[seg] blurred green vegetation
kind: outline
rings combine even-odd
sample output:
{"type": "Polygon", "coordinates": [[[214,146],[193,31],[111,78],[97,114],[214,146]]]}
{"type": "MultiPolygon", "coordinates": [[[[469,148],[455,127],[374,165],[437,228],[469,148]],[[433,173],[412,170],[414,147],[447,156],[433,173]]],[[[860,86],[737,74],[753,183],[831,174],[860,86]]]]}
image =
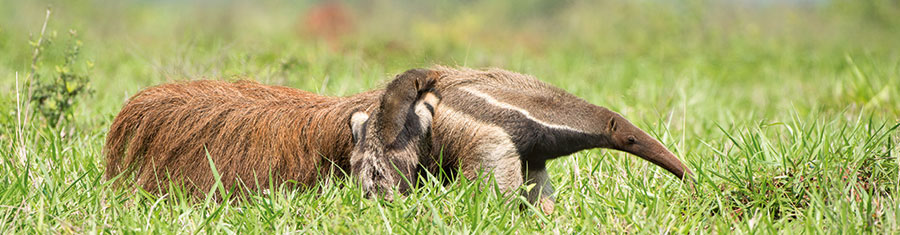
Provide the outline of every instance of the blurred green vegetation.
{"type": "Polygon", "coordinates": [[[853,230],[896,233],[900,227],[898,160],[900,109],[900,1],[810,0],[774,1],[731,0],[639,1],[412,1],[352,0],[339,4],[346,17],[309,19],[324,3],[316,1],[261,1],[213,0],[181,1],[104,0],[34,1],[0,0],[0,109],[0,164],[0,232],[177,231],[279,231],[348,232],[353,230],[407,232],[442,230],[465,232],[561,232],[586,231],[666,233],[799,230],[807,232],[853,230]],[[558,212],[548,217],[504,207],[491,193],[474,193],[468,181],[446,187],[429,186],[394,204],[361,199],[353,186],[341,181],[310,192],[287,191],[243,205],[191,204],[174,196],[159,198],[105,186],[100,150],[109,123],[127,97],[152,84],[190,79],[248,79],[339,96],[376,88],[405,69],[435,65],[497,67],[535,76],[597,104],[619,111],[666,143],[701,175],[697,191],[689,191],[660,169],[620,152],[589,150],[551,163],[551,175],[557,183],[558,212]],[[34,78],[57,79],[66,71],[84,78],[93,95],[76,95],[65,126],[43,123],[33,116],[24,121],[19,114],[32,64],[33,52],[48,5],[52,11],[45,38],[57,34],[59,39],[43,46],[34,78]],[[78,45],[78,62],[67,63],[68,50],[78,45]],[[340,29],[330,34],[314,27],[319,24],[340,29]],[[69,31],[77,32],[79,43],[66,39],[69,31]]]}

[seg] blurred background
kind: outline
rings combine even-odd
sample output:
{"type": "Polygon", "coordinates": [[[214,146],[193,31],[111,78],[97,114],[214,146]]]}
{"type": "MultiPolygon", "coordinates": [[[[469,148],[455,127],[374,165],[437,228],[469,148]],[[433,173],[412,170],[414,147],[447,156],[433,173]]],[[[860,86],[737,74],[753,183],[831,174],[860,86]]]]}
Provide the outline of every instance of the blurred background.
{"type": "Polygon", "coordinates": [[[533,75],[595,102],[625,109],[642,97],[658,101],[662,110],[680,99],[668,93],[715,88],[716,92],[702,93],[700,100],[726,95],[733,97],[733,104],[756,108],[765,113],[795,106],[813,109],[820,106],[871,108],[882,114],[898,114],[898,108],[883,106],[891,98],[897,98],[900,58],[900,2],[887,0],[792,0],[580,1],[425,1],[350,0],[346,1],[128,0],[17,1],[0,0],[0,77],[3,96],[12,97],[16,71],[22,83],[35,63],[37,77],[56,77],[60,70],[87,77],[91,93],[87,103],[111,104],[107,107],[86,108],[112,115],[125,98],[142,87],[167,81],[202,78],[251,79],[270,84],[287,85],[331,95],[345,95],[371,89],[402,70],[436,64],[475,67],[498,67],[533,75]],[[44,49],[36,61],[33,51],[49,6],[52,12],[46,31],[44,49]],[[771,97],[794,96],[791,102],[771,103],[771,97]],[[66,57],[77,46],[77,57],[66,67],[66,57]]]}

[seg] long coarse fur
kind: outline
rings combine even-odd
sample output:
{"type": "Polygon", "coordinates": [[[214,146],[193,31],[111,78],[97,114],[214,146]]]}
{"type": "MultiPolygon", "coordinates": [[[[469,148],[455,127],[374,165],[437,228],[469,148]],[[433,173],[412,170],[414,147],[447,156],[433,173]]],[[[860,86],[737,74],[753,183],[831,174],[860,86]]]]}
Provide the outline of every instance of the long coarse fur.
{"type": "Polygon", "coordinates": [[[181,182],[196,194],[206,191],[215,183],[208,158],[212,160],[227,187],[237,182],[252,190],[258,185],[279,185],[288,180],[307,185],[336,169],[353,174],[365,192],[371,195],[384,194],[396,186],[404,192],[416,178],[417,171],[427,169],[431,172],[461,170],[460,174],[471,180],[484,175],[507,193],[526,184],[535,184],[532,190],[524,193],[532,203],[539,202],[544,212],[553,210],[553,187],[546,171],[546,161],[589,148],[609,148],[632,153],[664,168],[680,178],[689,178],[691,173],[679,159],[657,140],[635,126],[619,114],[588,102],[530,76],[498,69],[478,70],[437,67],[430,70],[411,70],[397,76],[386,88],[348,97],[325,97],[290,88],[268,86],[246,82],[232,83],[205,81],[163,85],[145,90],[131,98],[112,125],[104,151],[107,157],[107,177],[134,175],[139,185],[150,191],[163,191],[158,182],[181,182]]]}
{"type": "Polygon", "coordinates": [[[106,178],[112,178],[121,174],[126,177],[134,175],[137,184],[151,192],[165,191],[168,185],[159,185],[160,182],[178,181],[194,194],[201,194],[216,182],[207,155],[221,175],[221,180],[228,188],[239,180],[246,189],[254,189],[258,186],[279,185],[289,179],[304,186],[314,183],[319,176],[342,172],[333,169],[349,169],[349,162],[346,157],[352,148],[351,132],[347,121],[353,111],[371,110],[376,104],[382,91],[373,91],[349,97],[327,97],[291,88],[271,86],[248,82],[195,81],[162,85],[146,89],[130,98],[111,126],[104,149],[107,163],[106,178]]]}
{"type": "MultiPolygon", "coordinates": [[[[289,181],[294,186],[311,185],[322,176],[341,175],[351,171],[351,161],[350,154],[356,145],[379,151],[380,159],[418,159],[430,143],[424,140],[429,133],[432,112],[422,112],[424,103],[417,101],[431,91],[434,81],[425,70],[411,70],[397,76],[386,88],[346,97],[327,97],[292,88],[265,85],[244,81],[233,83],[218,81],[198,81],[169,84],[148,88],[131,97],[111,125],[103,151],[107,162],[106,178],[121,182],[132,177],[137,185],[153,193],[165,193],[171,182],[196,196],[201,196],[220,180],[226,189],[236,185],[249,192],[272,185],[279,186],[289,181]],[[352,132],[353,119],[367,120],[372,113],[371,130],[364,138],[352,132]]],[[[352,170],[372,169],[370,161],[352,170]]],[[[370,173],[364,177],[375,177],[370,173]]]]}

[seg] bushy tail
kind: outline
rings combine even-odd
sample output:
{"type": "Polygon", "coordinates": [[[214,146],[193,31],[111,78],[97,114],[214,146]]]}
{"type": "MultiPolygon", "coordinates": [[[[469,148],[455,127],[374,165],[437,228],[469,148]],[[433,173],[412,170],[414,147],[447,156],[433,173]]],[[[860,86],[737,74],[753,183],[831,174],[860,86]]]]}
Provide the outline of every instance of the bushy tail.
{"type": "Polygon", "coordinates": [[[152,100],[155,102],[149,102],[144,96],[152,96],[154,88],[150,88],[131,97],[113,121],[106,138],[106,142],[102,150],[104,156],[106,161],[106,169],[105,178],[110,181],[120,175],[127,176],[134,172],[135,168],[142,159],[147,147],[150,143],[143,143],[140,141],[149,141],[157,132],[160,125],[146,125],[150,122],[160,122],[159,118],[155,119],[152,117],[161,117],[166,115],[159,115],[166,111],[159,108],[159,104],[176,101],[176,97],[171,97],[165,100],[152,100]]]}

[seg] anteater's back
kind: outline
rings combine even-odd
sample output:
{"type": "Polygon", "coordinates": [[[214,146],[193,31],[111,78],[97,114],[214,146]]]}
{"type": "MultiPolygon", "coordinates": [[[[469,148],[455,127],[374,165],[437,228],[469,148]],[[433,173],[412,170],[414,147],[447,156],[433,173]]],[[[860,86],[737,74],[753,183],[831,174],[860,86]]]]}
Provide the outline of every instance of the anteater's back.
{"type": "Polygon", "coordinates": [[[444,168],[453,168],[462,167],[466,175],[473,177],[479,169],[474,168],[505,162],[509,165],[517,165],[520,160],[534,160],[534,164],[542,165],[544,160],[569,154],[585,148],[580,145],[574,145],[569,148],[559,148],[555,146],[543,146],[560,140],[550,140],[546,137],[571,137],[573,143],[582,138],[581,133],[592,130],[597,112],[603,109],[560,89],[529,76],[500,69],[477,70],[458,68],[438,67],[434,69],[442,75],[435,87],[442,94],[442,102],[436,109],[434,121],[434,146],[440,146],[441,152],[432,155],[444,157],[443,162],[444,168]]]}
{"type": "Polygon", "coordinates": [[[292,180],[304,185],[314,183],[318,175],[327,174],[337,168],[348,169],[349,163],[346,158],[352,147],[350,129],[345,124],[354,110],[370,110],[379,92],[369,92],[350,97],[325,97],[293,88],[270,86],[249,82],[194,81],[156,86],[144,90],[130,98],[111,125],[104,149],[107,163],[106,178],[120,176],[124,178],[134,177],[136,184],[151,192],[164,192],[169,185],[158,183],[171,181],[196,195],[202,195],[215,183],[208,158],[213,161],[227,189],[237,182],[249,190],[268,186],[270,177],[275,185],[292,180]]]}

